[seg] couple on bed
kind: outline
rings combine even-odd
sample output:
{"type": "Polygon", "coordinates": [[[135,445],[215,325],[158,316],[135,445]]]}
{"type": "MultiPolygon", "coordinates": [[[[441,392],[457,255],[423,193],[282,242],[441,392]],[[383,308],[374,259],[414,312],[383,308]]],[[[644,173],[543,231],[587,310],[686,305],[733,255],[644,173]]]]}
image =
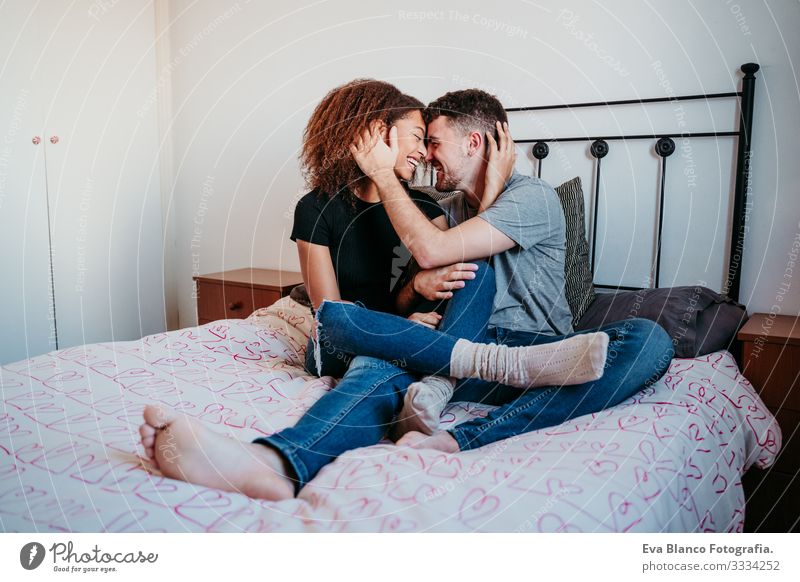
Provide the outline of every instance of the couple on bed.
{"type": "Polygon", "coordinates": [[[308,348],[306,366],[314,374],[342,377],[338,384],[315,403],[294,426],[248,444],[213,432],[194,420],[161,406],[147,406],[140,431],[146,454],[165,476],[270,500],[292,498],[326,465],[348,450],[376,444],[389,432],[400,446],[436,449],[453,454],[614,406],[662,376],[673,356],[672,343],[663,328],[646,319],[630,319],[574,334],[565,293],[565,220],[559,199],[551,185],[513,172],[515,155],[504,109],[496,98],[479,90],[452,91],[426,106],[384,81],[358,80],[331,91],[316,108],[305,131],[301,158],[311,190],[296,206],[292,239],[296,240],[306,289],[316,312],[316,327],[308,348]],[[439,432],[439,414],[451,400],[478,402],[497,406],[486,415],[439,432]],[[428,196],[406,186],[423,160],[436,169],[436,190],[459,192],[443,202],[448,213],[428,196]],[[414,259],[401,280],[392,286],[395,255],[402,241],[414,259]]]}

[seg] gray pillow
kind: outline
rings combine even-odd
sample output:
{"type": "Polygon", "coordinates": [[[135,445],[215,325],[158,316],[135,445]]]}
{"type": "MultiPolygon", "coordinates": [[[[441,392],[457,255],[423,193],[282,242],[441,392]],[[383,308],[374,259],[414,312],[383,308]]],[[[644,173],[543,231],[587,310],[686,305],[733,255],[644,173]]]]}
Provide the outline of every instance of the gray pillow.
{"type": "Polygon", "coordinates": [[[576,331],[596,329],[605,324],[633,317],[645,318],[659,323],[673,339],[676,358],[692,358],[723,349],[731,350],[737,332],[747,319],[746,307],[727,297],[702,286],[684,286],[634,291],[621,291],[614,293],[599,293],[595,300],[575,327],[576,331]]]}
{"type": "Polygon", "coordinates": [[[585,232],[585,220],[584,199],[580,177],[576,177],[555,188],[560,200],[564,212],[566,224],[565,293],[573,318],[573,328],[596,298],[595,290],[589,260],[589,247],[585,232]]]}

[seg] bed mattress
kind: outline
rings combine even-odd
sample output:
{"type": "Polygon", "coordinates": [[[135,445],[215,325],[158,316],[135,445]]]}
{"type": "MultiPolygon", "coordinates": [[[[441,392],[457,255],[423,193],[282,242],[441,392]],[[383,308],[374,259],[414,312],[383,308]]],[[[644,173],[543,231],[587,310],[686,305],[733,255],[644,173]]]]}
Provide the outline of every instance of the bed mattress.
{"type": "MultiPolygon", "coordinates": [[[[752,464],[765,469],[775,460],[781,437],[777,423],[725,350],[694,359],[674,359],[663,379],[617,407],[459,454],[401,448],[387,441],[346,453],[325,468],[292,500],[274,503],[176,481],[149,472],[143,462],[138,432],[143,405],[154,402],[172,406],[219,431],[245,441],[291,426],[321,396],[336,385],[334,379],[310,377],[302,368],[311,315],[307,309],[287,297],[243,320],[227,320],[125,342],[96,344],[61,350],[0,368],[0,528],[7,532],[180,532],[184,531],[337,532],[463,531],[578,532],[743,531],[745,508],[741,476],[752,464]]],[[[487,406],[459,403],[449,405],[441,419],[443,428],[487,412],[487,406]]]]}

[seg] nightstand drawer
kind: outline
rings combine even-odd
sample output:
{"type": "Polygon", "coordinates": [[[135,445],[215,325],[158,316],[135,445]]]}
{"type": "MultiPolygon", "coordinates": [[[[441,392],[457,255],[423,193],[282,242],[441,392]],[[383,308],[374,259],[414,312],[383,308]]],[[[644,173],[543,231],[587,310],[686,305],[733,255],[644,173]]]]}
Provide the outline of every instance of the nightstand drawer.
{"type": "Polygon", "coordinates": [[[800,346],[771,343],[757,345],[747,341],[744,345],[744,368],[741,372],[756,388],[765,404],[776,409],[787,409],[800,410],[800,346]]]}
{"type": "Polygon", "coordinates": [[[255,310],[264,307],[268,307],[290,292],[295,285],[302,283],[302,278],[299,273],[262,269],[240,269],[193,277],[197,285],[197,303],[198,323],[202,324],[222,319],[239,319],[248,317],[255,310]]]}
{"type": "Polygon", "coordinates": [[[198,282],[198,318],[201,323],[223,319],[238,319],[247,317],[254,311],[253,304],[252,289],[230,285],[205,282],[198,282]]]}

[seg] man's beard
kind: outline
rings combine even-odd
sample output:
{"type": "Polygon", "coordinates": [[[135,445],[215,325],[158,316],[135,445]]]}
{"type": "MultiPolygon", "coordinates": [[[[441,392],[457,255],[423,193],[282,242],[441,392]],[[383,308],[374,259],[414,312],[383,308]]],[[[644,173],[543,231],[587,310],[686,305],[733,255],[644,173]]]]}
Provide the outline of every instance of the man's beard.
{"type": "Polygon", "coordinates": [[[460,182],[457,178],[445,173],[441,170],[437,170],[436,175],[436,180],[435,189],[441,192],[447,192],[457,190],[460,182]]]}

